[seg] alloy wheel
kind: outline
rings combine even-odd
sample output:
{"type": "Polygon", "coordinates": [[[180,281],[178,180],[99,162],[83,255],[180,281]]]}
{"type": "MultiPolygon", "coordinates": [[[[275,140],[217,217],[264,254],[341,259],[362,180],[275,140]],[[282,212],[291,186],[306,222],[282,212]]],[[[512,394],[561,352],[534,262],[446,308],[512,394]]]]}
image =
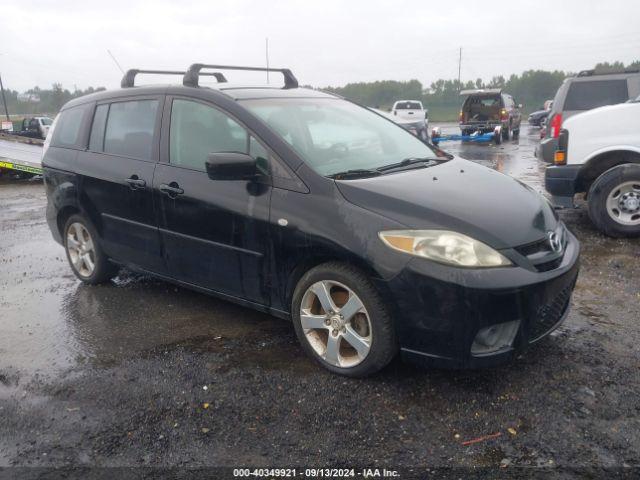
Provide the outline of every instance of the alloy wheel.
{"type": "Polygon", "coordinates": [[[71,263],[78,274],[86,279],[91,276],[95,269],[96,256],[94,244],[90,234],[86,227],[78,221],[70,225],[67,231],[66,244],[67,249],[71,263]]]}
{"type": "Polygon", "coordinates": [[[318,356],[333,366],[344,368],[354,367],[364,361],[371,349],[372,333],[370,317],[362,301],[355,292],[345,285],[335,281],[323,280],[313,284],[308,288],[303,297],[300,308],[300,320],[303,331],[308,342],[318,356]]]}

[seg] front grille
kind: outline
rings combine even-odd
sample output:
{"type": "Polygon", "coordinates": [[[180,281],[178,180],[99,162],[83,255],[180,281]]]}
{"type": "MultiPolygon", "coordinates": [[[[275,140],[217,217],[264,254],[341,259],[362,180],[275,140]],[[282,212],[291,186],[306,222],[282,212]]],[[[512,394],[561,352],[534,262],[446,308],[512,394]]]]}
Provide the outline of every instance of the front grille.
{"type": "Polygon", "coordinates": [[[564,226],[556,231],[560,238],[562,249],[558,252],[553,251],[548,238],[544,238],[534,242],[516,247],[515,250],[526,258],[537,271],[544,272],[552,270],[559,267],[562,261],[567,244],[567,238],[564,226]]]}
{"type": "Polygon", "coordinates": [[[531,323],[529,337],[531,343],[548,334],[558,324],[569,305],[570,300],[575,281],[562,290],[548,303],[539,307],[533,320],[531,323]]]}
{"type": "Polygon", "coordinates": [[[536,270],[540,272],[544,272],[552,270],[559,267],[562,262],[562,257],[557,258],[557,259],[546,262],[540,263],[535,265],[536,270]]]}

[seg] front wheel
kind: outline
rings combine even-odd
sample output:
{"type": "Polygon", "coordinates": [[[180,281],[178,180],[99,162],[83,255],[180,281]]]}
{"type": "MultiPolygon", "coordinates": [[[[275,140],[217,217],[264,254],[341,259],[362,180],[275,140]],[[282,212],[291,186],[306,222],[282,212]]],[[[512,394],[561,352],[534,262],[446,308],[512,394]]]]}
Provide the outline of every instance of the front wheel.
{"type": "Polygon", "coordinates": [[[292,310],[295,331],[304,350],[324,367],[332,372],[352,377],[361,377],[375,373],[388,364],[397,353],[397,343],[392,320],[387,308],[369,278],[361,271],[349,265],[335,262],[331,262],[316,267],[305,274],[299,282],[293,295],[292,310]]]}
{"type": "Polygon", "coordinates": [[[624,164],[612,168],[608,170],[595,180],[588,193],[588,210],[590,218],[597,228],[607,235],[614,237],[631,237],[640,236],[640,164],[624,164]]]}

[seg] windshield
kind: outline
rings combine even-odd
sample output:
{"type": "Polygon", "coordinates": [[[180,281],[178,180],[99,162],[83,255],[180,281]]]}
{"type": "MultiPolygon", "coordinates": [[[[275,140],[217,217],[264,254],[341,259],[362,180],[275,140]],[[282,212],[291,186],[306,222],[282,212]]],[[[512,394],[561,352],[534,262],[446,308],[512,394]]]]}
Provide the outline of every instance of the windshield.
{"type": "Polygon", "coordinates": [[[253,113],[264,121],[299,153],[308,165],[321,175],[328,176],[349,170],[362,169],[371,170],[410,158],[425,158],[442,160],[432,148],[404,129],[365,108],[341,99],[278,99],[247,100],[242,103],[253,113]]]}

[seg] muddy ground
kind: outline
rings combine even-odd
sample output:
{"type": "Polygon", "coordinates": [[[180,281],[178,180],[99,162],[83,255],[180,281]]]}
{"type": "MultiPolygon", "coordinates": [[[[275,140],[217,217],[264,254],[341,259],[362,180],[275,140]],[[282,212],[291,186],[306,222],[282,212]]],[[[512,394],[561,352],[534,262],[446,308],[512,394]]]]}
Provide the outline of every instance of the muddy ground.
{"type": "MultiPolygon", "coordinates": [[[[108,286],[82,286],[70,272],[62,248],[52,240],[44,218],[45,198],[42,182],[4,179],[0,184],[0,466],[272,466],[505,467],[501,472],[516,471],[522,466],[575,468],[640,466],[640,241],[607,239],[592,227],[584,208],[559,213],[582,243],[582,267],[567,322],[550,337],[510,365],[479,371],[419,370],[396,361],[380,374],[365,380],[350,380],[325,372],[302,354],[290,323],[153,279],[123,272],[108,286]],[[467,446],[462,442],[493,434],[500,434],[467,446]]],[[[499,146],[443,144],[445,149],[513,175],[541,190],[542,166],[533,156],[538,130],[524,128],[521,140],[499,146]]]]}

